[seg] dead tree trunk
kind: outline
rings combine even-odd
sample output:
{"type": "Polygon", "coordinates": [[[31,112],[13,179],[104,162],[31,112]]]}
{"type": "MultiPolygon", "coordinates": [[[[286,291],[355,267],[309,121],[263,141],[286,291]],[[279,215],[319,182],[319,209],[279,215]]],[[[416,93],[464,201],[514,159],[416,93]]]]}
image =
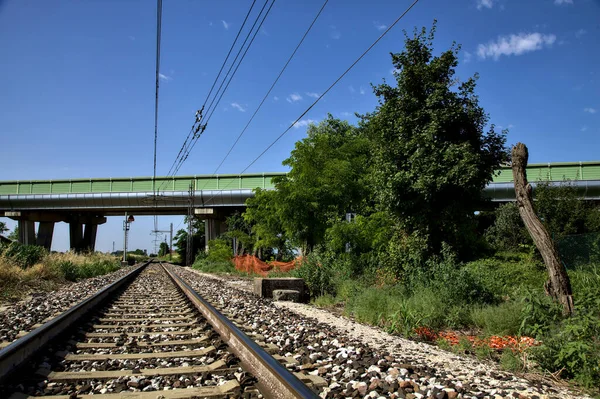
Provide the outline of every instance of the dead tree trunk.
{"type": "Polygon", "coordinates": [[[517,143],[512,149],[512,168],[516,198],[520,215],[536,246],[541,254],[548,271],[549,279],[545,285],[546,292],[560,302],[563,306],[563,313],[570,316],[573,312],[573,303],[572,292],[569,278],[566,270],[560,260],[556,247],[547,230],[535,213],[533,208],[532,193],[532,186],[527,182],[526,168],[528,160],[528,149],[523,143],[517,143]]]}

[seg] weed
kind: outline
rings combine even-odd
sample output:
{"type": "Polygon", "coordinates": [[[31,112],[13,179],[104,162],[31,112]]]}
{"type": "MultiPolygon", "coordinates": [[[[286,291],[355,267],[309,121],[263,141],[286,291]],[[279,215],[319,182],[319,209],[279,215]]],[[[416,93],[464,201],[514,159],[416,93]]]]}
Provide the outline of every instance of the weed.
{"type": "Polygon", "coordinates": [[[519,353],[508,348],[502,351],[500,358],[500,364],[503,369],[512,372],[520,372],[524,371],[524,364],[519,353]]]}

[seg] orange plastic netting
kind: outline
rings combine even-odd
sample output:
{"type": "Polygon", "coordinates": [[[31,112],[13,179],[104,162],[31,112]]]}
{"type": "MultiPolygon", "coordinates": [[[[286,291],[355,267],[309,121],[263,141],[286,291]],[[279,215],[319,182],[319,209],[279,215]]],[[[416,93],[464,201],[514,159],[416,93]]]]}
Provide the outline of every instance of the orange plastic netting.
{"type": "Polygon", "coordinates": [[[255,256],[251,255],[235,256],[232,260],[236,269],[242,272],[257,274],[263,276],[267,276],[270,271],[276,271],[287,272],[299,266],[302,258],[298,258],[290,262],[279,262],[275,261],[268,263],[262,261],[255,256]]]}

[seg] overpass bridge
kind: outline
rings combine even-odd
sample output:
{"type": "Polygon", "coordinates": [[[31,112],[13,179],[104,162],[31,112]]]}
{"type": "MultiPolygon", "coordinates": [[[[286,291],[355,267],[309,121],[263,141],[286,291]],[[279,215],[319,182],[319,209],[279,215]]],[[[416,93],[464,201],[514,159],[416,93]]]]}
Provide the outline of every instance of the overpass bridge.
{"type": "MultiPolygon", "coordinates": [[[[106,222],[106,216],[121,216],[126,212],[138,215],[186,215],[190,202],[198,216],[206,219],[206,237],[215,238],[224,228],[224,219],[226,215],[244,207],[246,199],[252,197],[254,188],[273,189],[274,185],[272,179],[286,173],[257,173],[238,175],[206,175],[163,177],[97,178],[83,179],[9,181],[0,181],[0,215],[12,218],[19,221],[20,242],[29,244],[36,243],[50,249],[55,222],[66,222],[70,224],[71,247],[76,250],[94,249],[97,226],[106,222]],[[40,222],[36,238],[34,222],[40,222]]],[[[570,179],[582,197],[588,200],[600,201],[600,161],[532,164],[527,167],[528,179],[535,186],[535,181],[550,181],[557,185],[565,179],[570,179]]],[[[515,197],[511,167],[502,167],[484,190],[484,195],[494,202],[514,201],[515,197]]]]}

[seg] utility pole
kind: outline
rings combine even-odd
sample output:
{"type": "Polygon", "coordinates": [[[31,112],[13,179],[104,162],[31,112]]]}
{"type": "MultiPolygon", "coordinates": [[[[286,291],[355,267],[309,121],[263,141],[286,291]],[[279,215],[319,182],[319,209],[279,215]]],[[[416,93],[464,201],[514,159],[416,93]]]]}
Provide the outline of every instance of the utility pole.
{"type": "MultiPolygon", "coordinates": [[[[172,256],[171,251],[172,251],[173,233],[173,223],[170,223],[170,229],[168,230],[153,230],[152,233],[156,235],[157,238],[159,233],[169,233],[170,235],[169,248],[169,260],[172,260],[172,256]]],[[[160,240],[155,239],[155,244],[157,241],[160,242],[162,241],[160,240]]],[[[154,253],[157,253],[156,249],[154,253]]],[[[166,238],[165,241],[166,243],[166,238]]],[[[156,248],[156,243],[155,246],[156,248]]]]}
{"type": "Polygon", "coordinates": [[[128,236],[128,232],[130,227],[130,223],[134,221],[135,220],[133,216],[134,215],[127,215],[127,212],[125,212],[125,219],[123,223],[124,236],[123,255],[123,262],[127,262],[127,252],[128,236]]]}
{"type": "Polygon", "coordinates": [[[188,229],[186,251],[186,266],[190,266],[193,262],[193,229],[193,189],[191,183],[189,187],[188,210],[188,229]]]}

